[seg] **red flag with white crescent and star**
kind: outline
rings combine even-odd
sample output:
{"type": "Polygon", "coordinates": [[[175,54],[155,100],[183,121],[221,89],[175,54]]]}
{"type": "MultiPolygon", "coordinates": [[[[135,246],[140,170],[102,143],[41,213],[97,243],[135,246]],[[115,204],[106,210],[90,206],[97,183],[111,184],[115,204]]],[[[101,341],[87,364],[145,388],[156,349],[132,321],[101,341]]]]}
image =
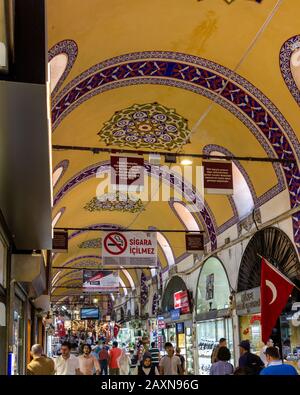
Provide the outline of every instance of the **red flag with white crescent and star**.
{"type": "Polygon", "coordinates": [[[263,343],[267,343],[278,318],[283,310],[294,287],[293,283],[277,269],[264,258],[262,256],[261,269],[261,316],[262,338],[263,343]]]}

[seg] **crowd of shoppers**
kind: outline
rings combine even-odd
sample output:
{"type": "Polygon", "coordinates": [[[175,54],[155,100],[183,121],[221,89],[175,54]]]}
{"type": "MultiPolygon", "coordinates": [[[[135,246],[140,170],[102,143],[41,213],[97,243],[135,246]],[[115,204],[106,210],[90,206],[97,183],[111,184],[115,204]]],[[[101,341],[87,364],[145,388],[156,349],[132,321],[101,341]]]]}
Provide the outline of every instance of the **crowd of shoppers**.
{"type": "Polygon", "coordinates": [[[229,361],[231,360],[231,355],[226,343],[226,339],[223,338],[219,340],[219,345],[213,350],[212,357],[212,364],[210,370],[210,375],[290,375],[298,375],[296,369],[292,366],[284,363],[280,357],[280,353],[278,347],[274,347],[273,341],[269,340],[266,346],[263,350],[264,360],[260,357],[250,351],[251,346],[248,340],[241,341],[239,345],[240,356],[238,366],[235,370],[233,366],[229,361]]]}
{"type": "MultiPolygon", "coordinates": [[[[52,359],[45,356],[41,345],[35,344],[31,350],[32,360],[27,367],[27,375],[34,375],[127,375],[131,374],[145,376],[168,375],[185,375],[185,359],[179,347],[175,349],[171,342],[165,342],[165,355],[161,356],[160,351],[153,341],[150,348],[146,349],[143,344],[137,343],[135,351],[128,354],[125,347],[119,348],[118,341],[113,341],[111,349],[105,341],[99,341],[94,348],[88,343],[83,345],[81,354],[77,356],[72,350],[72,344],[66,341],[61,344],[60,355],[52,359]]],[[[297,375],[296,369],[292,366],[284,363],[280,357],[279,349],[270,343],[264,348],[265,362],[258,356],[250,352],[250,342],[246,339],[239,344],[240,354],[239,362],[236,370],[231,363],[231,354],[227,346],[226,339],[222,338],[212,352],[211,361],[210,375],[297,375]]]]}

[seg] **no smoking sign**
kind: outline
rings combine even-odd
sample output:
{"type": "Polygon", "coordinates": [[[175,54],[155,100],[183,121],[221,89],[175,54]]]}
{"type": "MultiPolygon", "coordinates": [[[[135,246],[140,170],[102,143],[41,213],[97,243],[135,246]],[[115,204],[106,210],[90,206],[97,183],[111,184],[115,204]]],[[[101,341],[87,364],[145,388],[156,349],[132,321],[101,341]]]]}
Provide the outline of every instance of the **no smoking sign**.
{"type": "Polygon", "coordinates": [[[157,240],[155,232],[133,231],[128,231],[124,232],[120,231],[112,231],[110,232],[104,232],[102,240],[102,261],[103,265],[114,266],[121,266],[128,267],[132,266],[155,267],[157,266],[157,240]]]}
{"type": "Polygon", "coordinates": [[[120,233],[116,232],[112,232],[112,233],[107,234],[104,240],[104,247],[108,253],[112,254],[113,255],[119,255],[125,252],[127,247],[127,241],[124,235],[120,233]]]}

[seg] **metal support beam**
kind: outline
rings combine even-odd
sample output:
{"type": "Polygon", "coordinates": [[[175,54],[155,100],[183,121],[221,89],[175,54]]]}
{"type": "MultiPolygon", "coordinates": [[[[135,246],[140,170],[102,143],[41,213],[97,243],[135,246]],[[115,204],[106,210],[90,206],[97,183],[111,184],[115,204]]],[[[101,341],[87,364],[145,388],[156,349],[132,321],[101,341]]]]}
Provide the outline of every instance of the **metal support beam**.
{"type": "Polygon", "coordinates": [[[221,159],[233,161],[248,161],[273,163],[275,162],[282,163],[286,163],[295,162],[295,158],[289,158],[285,159],[273,157],[253,157],[231,156],[224,156],[204,154],[182,153],[178,153],[158,151],[153,151],[125,149],[115,149],[100,147],[73,146],[64,145],[52,145],[52,149],[55,150],[88,151],[97,154],[101,153],[118,154],[126,154],[145,155],[154,154],[163,156],[186,157],[208,159],[221,159]]]}
{"type": "Polygon", "coordinates": [[[52,269],[67,270],[111,270],[115,270],[120,269],[118,270],[122,271],[122,269],[156,269],[159,267],[157,266],[124,266],[123,264],[121,269],[120,266],[107,266],[103,265],[100,267],[89,268],[81,267],[66,267],[56,266],[52,266],[52,269]]]}
{"type": "MultiPolygon", "coordinates": [[[[82,289],[80,290],[85,289],[82,286],[55,286],[52,288],[59,289],[82,289]]],[[[115,287],[115,289],[133,289],[130,287],[115,287]]],[[[97,293],[101,294],[100,292],[95,290],[95,292],[99,292],[97,293]]],[[[85,291],[89,294],[91,292],[89,291],[85,291]]],[[[111,293],[110,291],[109,293],[111,293]]],[[[64,294],[63,296],[65,296],[64,294]]]]}
{"type": "Polygon", "coordinates": [[[201,230],[189,230],[167,229],[132,229],[124,228],[126,229],[118,228],[104,228],[82,227],[55,227],[54,230],[75,231],[87,230],[88,231],[100,231],[98,232],[106,231],[111,232],[115,231],[122,232],[141,232],[154,233],[158,232],[163,233],[205,233],[205,231],[201,230]]]}

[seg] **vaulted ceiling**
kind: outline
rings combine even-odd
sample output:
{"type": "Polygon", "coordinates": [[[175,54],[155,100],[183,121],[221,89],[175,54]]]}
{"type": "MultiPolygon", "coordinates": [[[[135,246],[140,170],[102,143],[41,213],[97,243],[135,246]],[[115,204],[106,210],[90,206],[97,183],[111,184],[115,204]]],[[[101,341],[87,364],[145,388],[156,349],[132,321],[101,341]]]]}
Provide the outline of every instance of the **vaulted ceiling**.
{"type": "MultiPolygon", "coordinates": [[[[223,0],[151,0],[110,1],[98,0],[50,0],[48,4],[48,42],[52,89],[52,143],[58,145],[156,150],[186,153],[217,153],[238,156],[295,158],[299,161],[299,105],[300,57],[299,1],[264,0],[260,3],[253,1],[236,0],[229,4],[223,0]]],[[[205,206],[190,214],[180,205],[162,201],[139,202],[134,205],[108,206],[95,200],[97,187],[102,179],[96,178],[96,172],[99,167],[104,171],[109,159],[109,153],[94,154],[84,151],[53,150],[54,190],[53,218],[57,219],[56,226],[81,228],[105,225],[129,228],[186,229],[191,226],[205,231],[208,250],[217,248],[217,235],[235,224],[251,209],[258,208],[279,193],[286,189],[287,206],[292,207],[298,204],[296,193],[299,186],[297,164],[284,166],[268,163],[235,161],[236,192],[232,199],[221,195],[205,195],[205,206]]],[[[101,262],[101,231],[69,232],[69,252],[54,256],[53,266],[98,267],[101,262]]],[[[159,262],[164,270],[185,256],[184,234],[180,233],[168,233],[160,237],[159,262]]],[[[81,273],[55,269],[56,285],[81,285],[81,273]]],[[[132,287],[131,281],[138,285],[140,275],[136,270],[130,269],[120,275],[125,287],[132,287]]],[[[293,219],[296,245],[299,219],[296,215],[293,219]]],[[[69,292],[57,287],[53,295],[62,295],[69,292]]],[[[192,162],[194,167],[202,163],[198,158],[192,162]]],[[[150,270],[145,270],[146,276],[151,276],[150,270]]],[[[191,182],[196,185],[195,176],[191,182]]]]}

